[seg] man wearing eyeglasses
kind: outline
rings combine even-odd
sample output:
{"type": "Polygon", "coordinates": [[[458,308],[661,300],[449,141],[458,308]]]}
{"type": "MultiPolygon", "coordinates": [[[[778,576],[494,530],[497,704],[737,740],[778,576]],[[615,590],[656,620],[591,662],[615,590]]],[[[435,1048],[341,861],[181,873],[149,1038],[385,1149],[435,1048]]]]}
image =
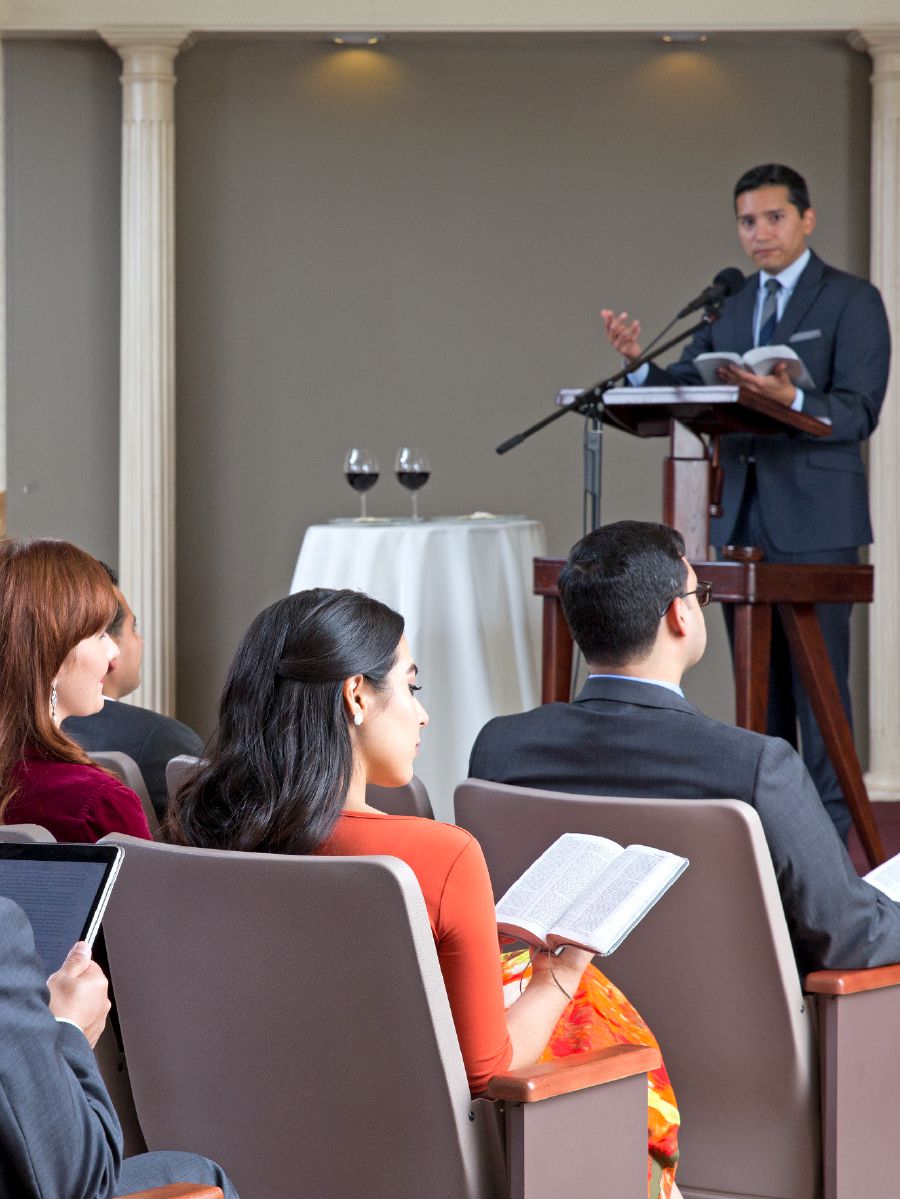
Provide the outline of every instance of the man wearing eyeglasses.
{"type": "Polygon", "coordinates": [[[770,851],[800,972],[826,968],[862,968],[900,961],[900,906],[860,879],[800,757],[787,742],[710,719],[686,700],[681,688],[682,676],[701,659],[707,642],[703,610],[710,597],[710,585],[698,579],[684,556],[684,538],[666,525],[623,520],[600,528],[576,543],[559,578],[560,599],[574,638],[584,656],[590,675],[574,702],[549,704],[528,712],[492,719],[479,734],[471,755],[469,776],[504,783],[572,793],[659,798],[735,797],[757,809],[770,851]]]}

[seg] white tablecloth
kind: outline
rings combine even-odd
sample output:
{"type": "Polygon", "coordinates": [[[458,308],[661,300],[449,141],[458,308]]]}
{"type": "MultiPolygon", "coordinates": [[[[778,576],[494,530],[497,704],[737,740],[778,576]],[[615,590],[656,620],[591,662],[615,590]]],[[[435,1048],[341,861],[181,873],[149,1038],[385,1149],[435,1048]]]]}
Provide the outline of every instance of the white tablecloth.
{"type": "Polygon", "coordinates": [[[305,535],[291,585],[291,592],[313,587],[350,588],[365,591],[400,612],[406,620],[406,633],[424,685],[419,697],[431,717],[417,757],[416,772],[428,789],[437,818],[451,821],[453,787],[466,776],[470,749],[480,728],[491,717],[534,707],[541,701],[539,683],[541,603],[532,593],[532,558],[546,553],[544,528],[539,522],[525,519],[469,522],[433,521],[389,525],[335,524],[310,526],[305,535]]]}

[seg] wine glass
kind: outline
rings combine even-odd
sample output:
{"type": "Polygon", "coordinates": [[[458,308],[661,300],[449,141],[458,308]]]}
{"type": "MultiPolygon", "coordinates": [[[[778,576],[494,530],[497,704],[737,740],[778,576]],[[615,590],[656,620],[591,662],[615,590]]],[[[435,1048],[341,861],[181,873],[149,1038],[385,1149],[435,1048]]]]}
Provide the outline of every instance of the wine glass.
{"type": "Polygon", "coordinates": [[[411,492],[412,510],[412,519],[418,522],[417,496],[418,490],[425,485],[430,476],[430,463],[427,453],[420,449],[412,447],[403,447],[398,450],[395,465],[395,473],[399,483],[411,492]]]}
{"type": "Polygon", "coordinates": [[[380,469],[377,459],[370,450],[363,448],[352,448],[347,453],[344,463],[344,472],[348,482],[353,489],[360,493],[361,512],[360,519],[367,519],[367,493],[378,481],[380,469]]]}

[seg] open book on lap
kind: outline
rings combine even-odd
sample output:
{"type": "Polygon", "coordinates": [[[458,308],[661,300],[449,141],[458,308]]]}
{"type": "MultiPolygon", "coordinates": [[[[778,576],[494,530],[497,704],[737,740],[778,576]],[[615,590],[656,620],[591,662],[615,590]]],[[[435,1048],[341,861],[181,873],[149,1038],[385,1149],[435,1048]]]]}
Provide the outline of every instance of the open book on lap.
{"type": "Polygon", "coordinates": [[[863,876],[864,880],[879,889],[891,899],[896,901],[900,900],[900,854],[897,854],[863,876]]]}
{"type": "Polygon", "coordinates": [[[565,833],[528,868],[499,901],[496,908],[499,931],[531,945],[554,949],[568,944],[602,955],[611,954],[687,867],[689,860],[664,851],[636,844],[625,849],[611,840],[593,835],[565,833]]]}
{"type": "Polygon", "coordinates": [[[730,365],[740,367],[760,376],[771,374],[778,363],[785,362],[788,378],[798,387],[805,391],[815,389],[815,385],[804,364],[795,351],[788,345],[760,346],[747,351],[742,355],[731,351],[717,351],[700,354],[692,361],[706,386],[719,385],[718,368],[730,365]]]}

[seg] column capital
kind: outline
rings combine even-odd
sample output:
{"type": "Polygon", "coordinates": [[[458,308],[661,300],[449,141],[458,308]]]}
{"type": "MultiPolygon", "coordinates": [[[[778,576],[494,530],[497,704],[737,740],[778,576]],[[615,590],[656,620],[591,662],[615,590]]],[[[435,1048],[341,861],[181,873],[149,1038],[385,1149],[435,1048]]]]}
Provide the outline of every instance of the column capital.
{"type": "Polygon", "coordinates": [[[155,51],[163,55],[169,55],[172,62],[179,52],[189,48],[194,43],[191,28],[175,26],[122,26],[97,29],[99,36],[118,52],[123,59],[155,51]]]}
{"type": "Polygon", "coordinates": [[[854,30],[848,37],[848,41],[852,48],[869,54],[877,64],[879,59],[886,55],[900,54],[900,23],[890,25],[867,26],[854,30]]]}
{"type": "Polygon", "coordinates": [[[99,30],[100,35],[117,51],[123,61],[123,72],[120,78],[123,89],[123,119],[126,123],[145,120],[174,122],[174,61],[179,52],[192,44],[190,31],[185,28],[166,26],[152,27],[134,26],[99,30]]]}

